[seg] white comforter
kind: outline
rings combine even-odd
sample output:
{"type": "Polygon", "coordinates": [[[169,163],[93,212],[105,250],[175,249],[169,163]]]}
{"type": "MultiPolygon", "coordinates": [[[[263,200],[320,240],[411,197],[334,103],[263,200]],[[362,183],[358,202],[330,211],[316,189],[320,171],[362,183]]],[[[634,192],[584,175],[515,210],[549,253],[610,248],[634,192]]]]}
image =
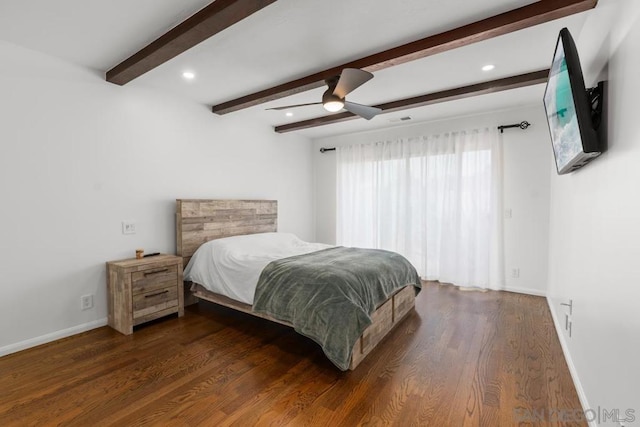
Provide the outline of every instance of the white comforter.
{"type": "Polygon", "coordinates": [[[292,233],[262,233],[218,239],[203,244],[195,253],[188,264],[184,272],[184,280],[195,282],[214,292],[247,304],[253,304],[255,289],[262,270],[271,262],[275,260],[308,253],[333,247],[325,244],[304,242],[292,233]]]}

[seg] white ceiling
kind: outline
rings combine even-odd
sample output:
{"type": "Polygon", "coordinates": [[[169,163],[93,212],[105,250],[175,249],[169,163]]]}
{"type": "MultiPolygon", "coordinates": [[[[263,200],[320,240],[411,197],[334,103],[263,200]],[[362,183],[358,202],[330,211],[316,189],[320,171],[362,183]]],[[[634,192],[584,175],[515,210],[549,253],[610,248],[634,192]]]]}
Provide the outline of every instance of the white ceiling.
{"type": "MultiPolygon", "coordinates": [[[[133,81],[128,85],[153,87],[208,105],[213,105],[386,49],[535,2],[530,0],[322,0],[280,0],[168,62],[133,81]],[[187,82],[180,76],[186,69],[196,73],[195,81],[187,82]]],[[[206,5],[211,0],[0,0],[0,39],[61,58],[94,69],[106,71],[206,5]]],[[[580,14],[376,72],[375,78],[348,96],[349,101],[366,104],[376,104],[549,67],[558,31],[565,26],[577,37],[589,12],[580,14]],[[494,71],[484,73],[479,68],[488,63],[497,65],[494,71]]],[[[297,132],[312,138],[397,125],[388,120],[410,114],[417,121],[540,103],[543,87],[539,86],[450,102],[379,116],[370,121],[361,119],[304,130],[297,132]]],[[[294,109],[294,117],[286,118],[283,111],[264,111],[267,107],[319,101],[324,89],[317,89],[230,114],[241,115],[248,120],[275,125],[326,115],[321,105],[294,109]]]]}

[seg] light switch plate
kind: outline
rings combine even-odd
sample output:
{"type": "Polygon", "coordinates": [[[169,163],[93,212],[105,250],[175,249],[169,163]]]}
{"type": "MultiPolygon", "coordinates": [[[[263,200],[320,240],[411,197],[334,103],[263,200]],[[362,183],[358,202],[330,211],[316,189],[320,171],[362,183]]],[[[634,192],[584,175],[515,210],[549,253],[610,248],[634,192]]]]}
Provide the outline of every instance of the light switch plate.
{"type": "Polygon", "coordinates": [[[122,234],[135,234],[136,232],[136,222],[131,220],[124,220],[126,221],[122,221],[122,234]]]}

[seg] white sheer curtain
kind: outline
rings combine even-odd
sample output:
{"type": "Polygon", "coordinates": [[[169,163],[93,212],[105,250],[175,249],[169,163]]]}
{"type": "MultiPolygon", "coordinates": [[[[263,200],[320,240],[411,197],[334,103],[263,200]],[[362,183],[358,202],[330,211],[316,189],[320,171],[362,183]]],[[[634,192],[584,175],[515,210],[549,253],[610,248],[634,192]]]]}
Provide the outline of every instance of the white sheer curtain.
{"type": "Polygon", "coordinates": [[[367,247],[391,250],[402,254],[412,262],[423,279],[440,281],[466,287],[501,289],[504,285],[502,222],[502,161],[501,138],[493,128],[466,132],[453,132],[434,136],[341,147],[337,147],[337,243],[346,246],[367,247]]]}

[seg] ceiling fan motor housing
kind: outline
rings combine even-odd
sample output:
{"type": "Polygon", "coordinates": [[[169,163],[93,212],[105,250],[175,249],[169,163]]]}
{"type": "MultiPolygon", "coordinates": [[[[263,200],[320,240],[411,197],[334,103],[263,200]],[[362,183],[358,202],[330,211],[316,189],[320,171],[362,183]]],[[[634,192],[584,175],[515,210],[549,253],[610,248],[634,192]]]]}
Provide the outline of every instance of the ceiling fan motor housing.
{"type": "Polygon", "coordinates": [[[339,102],[344,104],[344,98],[341,98],[333,93],[334,89],[335,88],[329,87],[324,93],[322,99],[322,104],[326,104],[330,102],[339,102]]]}

